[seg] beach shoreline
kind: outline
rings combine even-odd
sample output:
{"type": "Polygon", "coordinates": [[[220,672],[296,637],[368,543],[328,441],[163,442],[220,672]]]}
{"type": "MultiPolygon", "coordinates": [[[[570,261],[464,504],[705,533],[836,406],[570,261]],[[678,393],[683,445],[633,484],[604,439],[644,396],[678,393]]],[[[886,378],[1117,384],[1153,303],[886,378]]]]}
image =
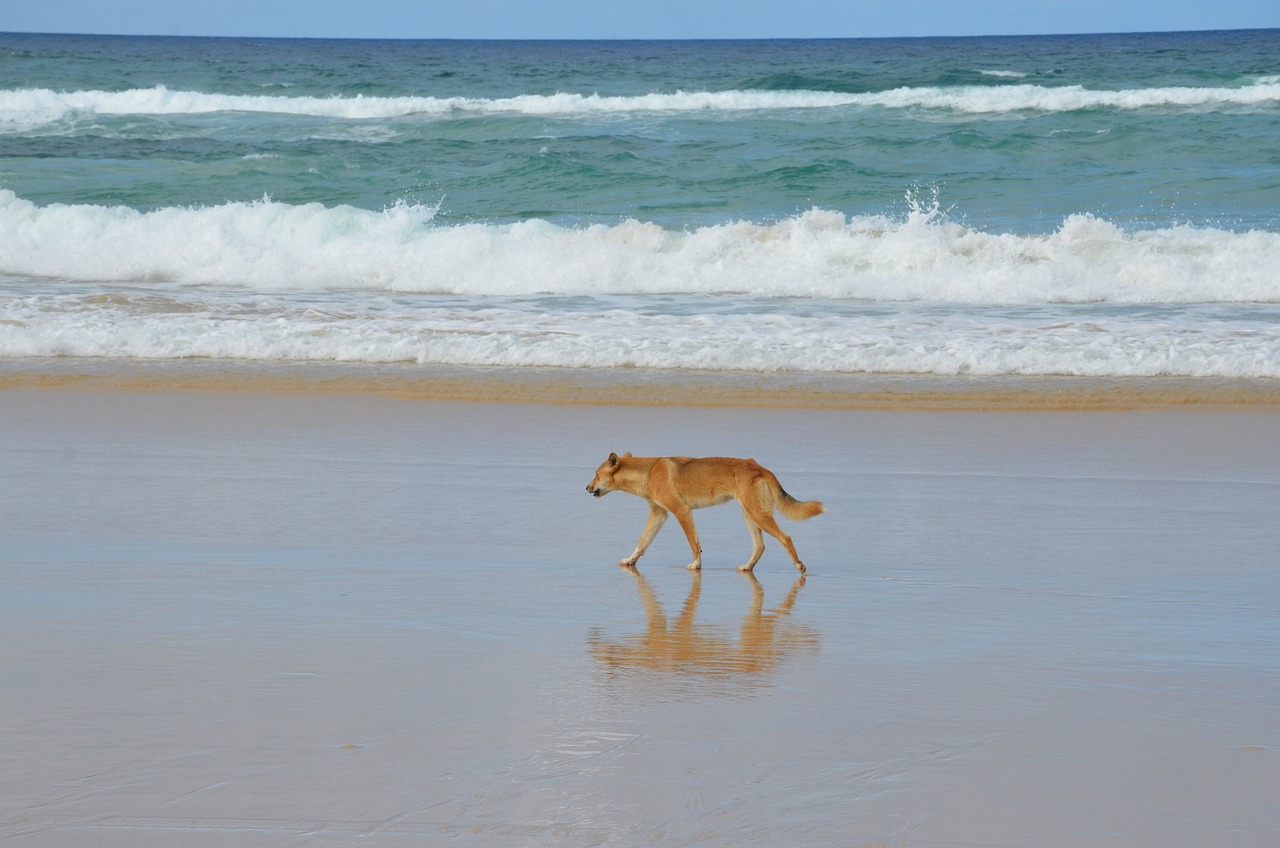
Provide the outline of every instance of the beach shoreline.
{"type": "Polygon", "coordinates": [[[1272,716],[1280,688],[1275,568],[1280,472],[1273,459],[1280,417],[1215,407],[1066,414],[1029,411],[934,411],[456,402],[360,394],[206,390],[91,390],[65,385],[0,391],[0,578],[0,741],[8,767],[0,779],[0,836],[42,846],[291,845],[423,844],[712,845],[1027,846],[1031,848],[1266,848],[1280,832],[1271,789],[1280,777],[1280,738],[1272,716]],[[608,450],[758,456],[797,497],[823,499],[828,514],[786,526],[810,571],[801,579],[772,541],[752,577],[735,572],[750,543],[736,508],[698,511],[705,571],[691,576],[683,533],[668,526],[634,572],[616,567],[645,523],[645,504],[622,493],[594,500],[582,489],[608,450]]]}
{"type": "Polygon", "coordinates": [[[1191,378],[1183,377],[972,376],[775,373],[673,369],[608,369],[485,367],[327,362],[251,362],[191,359],[179,360],[12,358],[0,360],[0,390],[25,389],[181,393],[220,392],[273,395],[364,396],[420,400],[608,406],[680,406],[859,410],[1094,411],[1193,408],[1280,411],[1280,381],[1268,379],[1191,378]]]}
{"type": "Polygon", "coordinates": [[[6,142],[0,167],[0,837],[24,848],[353,848],[371,843],[492,848],[957,848],[1276,848],[1280,843],[1280,571],[1280,219],[1273,186],[1279,30],[1110,36],[610,42],[0,36],[6,142]],[[797,498],[826,506],[812,521],[781,521],[807,572],[770,536],[752,574],[738,568],[758,552],[736,504],[696,511],[698,573],[681,522],[668,521],[635,568],[619,565],[660,514],[629,494],[589,495],[591,473],[610,455],[751,457],[797,498]]]}

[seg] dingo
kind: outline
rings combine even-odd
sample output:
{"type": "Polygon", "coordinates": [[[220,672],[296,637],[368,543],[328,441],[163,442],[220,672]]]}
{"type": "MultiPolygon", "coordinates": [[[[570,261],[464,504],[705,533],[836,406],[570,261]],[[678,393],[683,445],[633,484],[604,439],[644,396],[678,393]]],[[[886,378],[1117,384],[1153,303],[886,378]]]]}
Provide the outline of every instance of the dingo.
{"type": "Polygon", "coordinates": [[[798,501],[782,489],[775,475],[753,460],[721,457],[698,458],[682,457],[635,457],[611,453],[585,489],[597,498],[616,490],[630,493],[646,499],[650,506],[650,516],[635,551],[619,564],[631,568],[645,552],[670,513],[674,513],[685,532],[694,558],[687,568],[698,571],[701,567],[701,549],[692,515],[693,509],[716,505],[735,499],[739,501],[753,544],[751,558],[738,569],[751,572],[765,550],[761,530],[781,541],[799,572],[805,571],[790,537],[781,530],[772,515],[775,504],[788,519],[803,520],[822,513],[825,507],[818,501],[798,501]]]}

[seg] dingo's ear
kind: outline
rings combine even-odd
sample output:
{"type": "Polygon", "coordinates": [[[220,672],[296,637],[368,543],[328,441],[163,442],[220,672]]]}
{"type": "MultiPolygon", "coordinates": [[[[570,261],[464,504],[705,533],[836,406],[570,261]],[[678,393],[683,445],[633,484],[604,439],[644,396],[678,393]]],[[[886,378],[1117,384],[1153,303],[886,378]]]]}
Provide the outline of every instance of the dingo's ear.
{"type": "Polygon", "coordinates": [[[616,467],[619,461],[619,456],[615,453],[611,453],[606,461],[610,467],[616,467]]]}
{"type": "Polygon", "coordinates": [[[622,458],[630,458],[632,455],[630,451],[626,452],[622,455],[622,458]]]}

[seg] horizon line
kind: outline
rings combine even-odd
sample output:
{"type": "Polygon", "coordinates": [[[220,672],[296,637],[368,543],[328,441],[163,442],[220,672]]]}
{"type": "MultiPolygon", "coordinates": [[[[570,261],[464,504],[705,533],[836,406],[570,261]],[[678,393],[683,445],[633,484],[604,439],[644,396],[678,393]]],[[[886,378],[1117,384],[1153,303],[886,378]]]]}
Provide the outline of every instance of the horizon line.
{"type": "Polygon", "coordinates": [[[302,41],[397,42],[593,43],[733,42],[751,42],[913,40],[958,39],[1036,38],[1109,37],[1227,33],[1250,33],[1280,31],[1280,27],[1226,27],[1224,28],[1115,31],[1083,31],[909,35],[775,36],[572,37],[452,36],[362,36],[211,34],[14,30],[0,30],[0,36],[78,37],[96,38],[150,38],[302,41]]]}

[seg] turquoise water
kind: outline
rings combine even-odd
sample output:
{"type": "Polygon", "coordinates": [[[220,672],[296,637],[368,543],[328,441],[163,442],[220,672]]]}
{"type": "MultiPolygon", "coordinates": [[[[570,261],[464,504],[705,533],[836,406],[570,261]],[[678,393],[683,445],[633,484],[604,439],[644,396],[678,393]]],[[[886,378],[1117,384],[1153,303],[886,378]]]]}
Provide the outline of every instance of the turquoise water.
{"type": "Polygon", "coordinates": [[[453,42],[209,39],[0,35],[0,356],[194,357],[587,367],[612,366],[880,373],[1280,377],[1280,30],[1065,37],[730,42],[453,42]]]}

